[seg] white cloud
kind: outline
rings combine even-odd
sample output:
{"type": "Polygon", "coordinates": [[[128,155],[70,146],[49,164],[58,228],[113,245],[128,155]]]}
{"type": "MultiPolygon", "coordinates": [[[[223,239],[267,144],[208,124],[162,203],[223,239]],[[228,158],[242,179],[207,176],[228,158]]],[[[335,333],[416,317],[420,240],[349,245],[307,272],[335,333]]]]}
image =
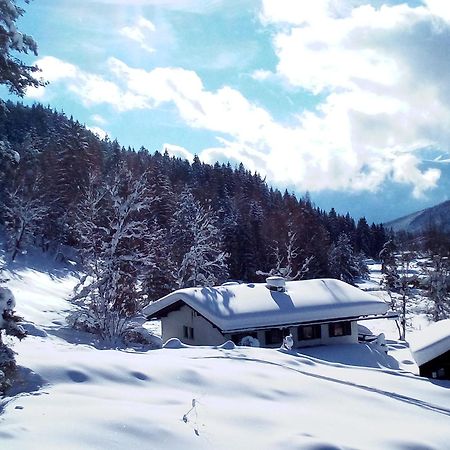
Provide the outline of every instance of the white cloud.
{"type": "MultiPolygon", "coordinates": [[[[349,190],[377,190],[388,180],[409,185],[416,197],[437,185],[440,174],[439,170],[421,170],[420,150],[426,146],[448,150],[450,135],[450,85],[446,82],[450,67],[447,51],[450,45],[450,24],[445,21],[437,1],[433,7],[383,6],[380,1],[365,6],[360,0],[324,0],[313,2],[265,0],[261,15],[274,34],[273,42],[278,60],[276,74],[262,69],[251,75],[262,83],[273,77],[289,84],[289,88],[320,94],[316,108],[302,112],[285,124],[275,120],[268,111],[250,101],[236,89],[226,86],[213,91],[206,89],[201,79],[195,72],[177,67],[160,67],[149,71],[133,68],[115,58],[110,58],[107,65],[110,72],[107,78],[84,72],[63,62],[57,63],[57,80],[65,82],[70,90],[78,95],[85,105],[109,104],[122,111],[130,109],[154,109],[169,104],[175,107],[179,117],[187,126],[211,131],[217,136],[217,145],[203,150],[199,155],[204,161],[226,160],[241,161],[250,169],[267,175],[271,181],[295,186],[300,190],[344,189],[349,190]]],[[[188,158],[187,150],[181,147],[173,147],[173,153],[188,158]]]]}
{"type": "Polygon", "coordinates": [[[313,3],[300,0],[263,0],[261,17],[266,25],[276,25],[273,41],[278,59],[277,74],[295,88],[300,88],[322,96],[323,100],[315,113],[308,112],[299,117],[298,133],[303,134],[301,142],[320,153],[322,163],[313,163],[314,170],[307,173],[326,173],[330,187],[376,189],[388,177],[398,182],[411,184],[416,196],[435,186],[439,178],[440,171],[421,171],[418,150],[425,146],[448,149],[449,130],[444,126],[450,119],[450,88],[444,81],[450,68],[446,50],[450,44],[450,31],[448,2],[439,0],[426,0],[427,6],[411,7],[405,4],[389,6],[380,1],[374,2],[353,1],[321,0],[313,3]],[[400,164],[404,164],[405,170],[400,170],[400,164]]]}
{"type": "Polygon", "coordinates": [[[164,152],[166,149],[170,156],[178,157],[189,161],[192,162],[194,158],[193,154],[183,147],[176,145],[168,143],[164,143],[163,146],[164,152]]]}
{"type": "Polygon", "coordinates": [[[274,75],[273,72],[263,69],[258,69],[254,71],[253,71],[250,76],[255,80],[260,81],[264,81],[271,78],[274,75]]]}
{"type": "Polygon", "coordinates": [[[52,82],[67,78],[76,77],[78,70],[77,66],[63,61],[57,58],[51,56],[47,56],[42,58],[36,63],[38,67],[42,70],[43,76],[48,82],[52,82]]]}
{"type": "Polygon", "coordinates": [[[423,0],[425,4],[426,4],[428,8],[434,15],[438,16],[447,21],[450,22],[450,9],[448,0],[423,0]]]}
{"type": "Polygon", "coordinates": [[[129,26],[123,27],[119,29],[119,33],[124,36],[133,41],[138,43],[141,48],[150,53],[152,53],[156,50],[147,43],[151,40],[152,35],[156,30],[155,26],[152,22],[141,16],[139,16],[136,22],[133,26],[129,26]]]}
{"type": "Polygon", "coordinates": [[[101,139],[104,139],[108,134],[106,131],[101,128],[97,126],[87,126],[86,128],[91,131],[95,134],[101,139]]]}
{"type": "Polygon", "coordinates": [[[44,86],[41,86],[37,87],[27,87],[25,91],[25,95],[26,97],[31,99],[42,100],[45,96],[46,91],[44,86]]]}
{"type": "MultiPolygon", "coordinates": [[[[37,61],[36,63],[42,70],[41,74],[44,79],[50,81],[49,87],[43,88],[37,93],[42,100],[48,89],[54,90],[61,82],[71,92],[77,96],[85,106],[90,106],[103,103],[108,104],[120,111],[124,111],[132,109],[141,109],[148,106],[145,98],[120,88],[118,83],[107,79],[101,76],[87,72],[74,65],[61,60],[57,58],[48,56],[37,61]]],[[[36,99],[36,90],[29,90],[26,95],[36,99]]]]}
{"type": "Polygon", "coordinates": [[[107,124],[107,121],[102,115],[98,114],[93,114],[90,119],[98,124],[103,125],[107,124]]]}

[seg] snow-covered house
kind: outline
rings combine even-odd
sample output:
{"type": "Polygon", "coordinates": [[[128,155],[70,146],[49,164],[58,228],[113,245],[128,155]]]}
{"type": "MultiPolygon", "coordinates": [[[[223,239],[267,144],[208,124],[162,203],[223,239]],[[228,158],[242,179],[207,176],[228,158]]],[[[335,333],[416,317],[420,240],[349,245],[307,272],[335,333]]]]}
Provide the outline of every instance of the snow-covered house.
{"type": "Polygon", "coordinates": [[[178,338],[187,344],[198,345],[219,345],[230,339],[237,343],[247,336],[258,339],[260,345],[267,347],[279,347],[285,336],[291,334],[296,347],[325,344],[358,342],[357,319],[385,316],[389,308],[385,302],[357,288],[335,279],[320,279],[285,282],[281,277],[269,277],[266,283],[256,283],[244,284],[230,283],[217,287],[207,287],[189,288],[178,290],[145,307],[144,312],[148,319],[162,319],[162,338],[164,342],[171,338],[178,338]]]}
{"type": "Polygon", "coordinates": [[[411,352],[419,368],[420,375],[426,377],[440,379],[450,379],[450,319],[446,319],[432,324],[426,328],[413,334],[409,339],[411,352]]]}

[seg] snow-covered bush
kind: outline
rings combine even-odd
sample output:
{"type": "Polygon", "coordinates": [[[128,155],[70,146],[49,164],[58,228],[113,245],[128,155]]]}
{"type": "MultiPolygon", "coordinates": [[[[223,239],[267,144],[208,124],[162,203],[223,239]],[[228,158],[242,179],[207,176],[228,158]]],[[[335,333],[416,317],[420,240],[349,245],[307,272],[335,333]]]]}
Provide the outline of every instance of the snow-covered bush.
{"type": "Polygon", "coordinates": [[[17,323],[22,319],[14,314],[14,308],[16,303],[14,296],[10,289],[4,287],[0,287],[0,396],[4,393],[7,388],[11,386],[16,369],[16,364],[13,351],[2,342],[2,333],[16,337],[19,339],[25,338],[26,334],[23,328],[17,323]]]}
{"type": "Polygon", "coordinates": [[[183,343],[177,338],[172,338],[168,340],[163,344],[163,348],[168,349],[178,349],[185,348],[189,347],[189,346],[183,343]]]}
{"type": "Polygon", "coordinates": [[[93,317],[83,311],[74,311],[67,316],[66,320],[69,325],[75,329],[79,331],[96,334],[100,334],[99,324],[95,320],[93,317]]]}
{"type": "Polygon", "coordinates": [[[289,350],[291,350],[294,344],[293,336],[290,334],[286,336],[285,336],[283,340],[282,348],[289,350]]]}
{"type": "Polygon", "coordinates": [[[249,335],[242,338],[239,343],[240,346],[255,347],[260,347],[260,343],[258,339],[249,335]]]}
{"type": "Polygon", "coordinates": [[[140,345],[156,349],[162,347],[162,342],[161,338],[151,333],[148,329],[138,324],[135,327],[131,326],[123,333],[123,337],[124,343],[128,346],[140,345]]]}

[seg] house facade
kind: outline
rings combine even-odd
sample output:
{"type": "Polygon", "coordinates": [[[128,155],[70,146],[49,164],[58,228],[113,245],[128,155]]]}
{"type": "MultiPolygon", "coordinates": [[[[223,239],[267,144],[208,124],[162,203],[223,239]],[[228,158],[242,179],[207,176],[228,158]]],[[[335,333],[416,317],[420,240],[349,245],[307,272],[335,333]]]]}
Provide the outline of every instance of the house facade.
{"type": "Polygon", "coordinates": [[[292,336],[295,347],[344,343],[356,343],[358,339],[357,320],[386,315],[389,306],[379,299],[339,280],[327,279],[284,282],[280,277],[270,277],[266,283],[232,284],[211,288],[189,288],[176,291],[147,306],[144,311],[148,319],[160,319],[162,323],[162,338],[164,342],[171,338],[177,338],[189,345],[221,345],[229,339],[239,345],[243,338],[250,337],[258,340],[260,346],[278,348],[287,334],[292,336]]]}

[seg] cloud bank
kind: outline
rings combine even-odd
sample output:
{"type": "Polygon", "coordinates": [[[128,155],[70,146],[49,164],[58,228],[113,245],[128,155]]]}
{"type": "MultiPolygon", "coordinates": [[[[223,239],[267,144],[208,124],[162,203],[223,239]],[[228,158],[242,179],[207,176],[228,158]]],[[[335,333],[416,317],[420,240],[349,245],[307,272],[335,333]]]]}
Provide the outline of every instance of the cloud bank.
{"type": "MultiPolygon", "coordinates": [[[[149,70],[134,68],[116,58],[109,58],[105,66],[107,75],[88,73],[69,63],[50,57],[43,58],[37,63],[43,70],[43,76],[56,84],[61,83],[86,106],[106,104],[119,111],[154,109],[170,104],[182,122],[188,127],[210,131],[216,136],[217,145],[203,150],[199,157],[208,162],[226,159],[243,162],[247,167],[268,176],[271,181],[295,187],[300,190],[378,190],[387,180],[410,185],[414,196],[420,196],[437,185],[441,172],[436,169],[422,169],[421,150],[433,148],[447,151],[450,134],[450,84],[446,81],[450,68],[450,12],[445,0],[429,0],[418,6],[384,4],[380,1],[364,2],[356,0],[263,0],[259,17],[260,23],[271,33],[273,49],[277,59],[276,68],[271,71],[266,66],[254,71],[252,77],[255,83],[278,80],[280,90],[287,86],[294,91],[311,93],[317,96],[316,108],[299,113],[286,123],[276,120],[268,110],[250,101],[238,89],[225,85],[215,90],[208,90],[197,72],[179,67],[159,67],[149,70]]],[[[153,32],[151,23],[142,19],[136,26],[122,31],[128,38],[145,45],[143,31],[153,32]]],[[[29,94],[42,98],[42,89],[29,94]]]]}

